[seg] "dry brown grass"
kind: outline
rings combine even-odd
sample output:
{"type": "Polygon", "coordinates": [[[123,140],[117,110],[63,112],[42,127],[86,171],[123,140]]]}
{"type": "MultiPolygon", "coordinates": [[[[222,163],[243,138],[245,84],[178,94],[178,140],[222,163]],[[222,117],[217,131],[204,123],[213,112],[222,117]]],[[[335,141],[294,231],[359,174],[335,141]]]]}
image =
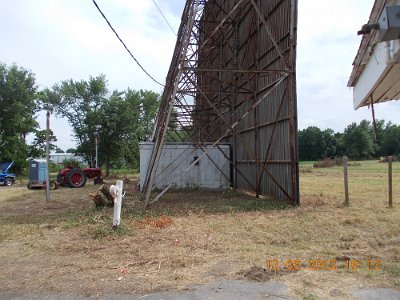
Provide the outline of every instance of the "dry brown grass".
{"type": "Polygon", "coordinates": [[[351,298],[351,291],[362,286],[372,286],[400,288],[400,228],[398,224],[400,209],[399,165],[395,165],[394,209],[387,209],[386,180],[383,164],[376,171],[362,170],[365,166],[350,169],[350,207],[343,207],[343,181],[338,168],[322,169],[301,175],[301,206],[297,208],[273,209],[278,206],[269,199],[256,200],[250,196],[230,191],[225,193],[189,191],[170,193],[148,213],[143,212],[138,194],[130,188],[125,199],[121,228],[115,232],[111,228],[112,209],[95,210],[87,194],[96,188],[90,185],[84,189],[62,189],[54,193],[52,205],[46,206],[43,191],[16,190],[0,200],[0,264],[2,268],[0,275],[0,289],[8,290],[46,291],[76,293],[87,295],[106,294],[118,290],[122,293],[141,293],[164,289],[183,289],[189,284],[206,283],[221,278],[242,278],[251,267],[266,267],[266,259],[278,259],[282,271],[269,273],[267,277],[285,281],[292,295],[298,298],[351,298]],[[308,270],[309,259],[336,259],[337,270],[308,270]],[[355,259],[364,264],[359,271],[347,270],[343,258],[355,259]],[[288,272],[285,268],[285,260],[302,260],[299,272],[288,272]],[[382,263],[380,270],[368,270],[364,262],[377,259],[382,263]]]}

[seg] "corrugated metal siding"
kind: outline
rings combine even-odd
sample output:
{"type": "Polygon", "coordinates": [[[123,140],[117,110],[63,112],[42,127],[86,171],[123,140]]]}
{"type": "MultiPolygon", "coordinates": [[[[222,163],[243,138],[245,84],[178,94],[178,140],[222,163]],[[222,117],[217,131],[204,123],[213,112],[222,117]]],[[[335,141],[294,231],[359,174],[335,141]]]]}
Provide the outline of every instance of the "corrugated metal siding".
{"type": "MultiPolygon", "coordinates": [[[[259,104],[256,109],[247,114],[235,128],[237,134],[236,142],[232,133],[224,140],[232,143],[233,150],[238,173],[235,187],[243,189],[256,189],[260,180],[259,191],[263,194],[273,195],[279,198],[298,202],[298,186],[296,136],[297,124],[295,83],[289,81],[295,81],[295,54],[291,53],[295,48],[295,37],[291,36],[291,32],[295,32],[292,11],[292,4],[297,5],[296,1],[283,0],[256,1],[272,32],[279,47],[290,67],[290,76],[259,104]],[[269,173],[257,162],[268,160],[267,169],[269,173]]],[[[239,10],[233,13],[231,17],[203,49],[199,49],[199,69],[235,69],[254,70],[254,73],[214,72],[197,72],[199,88],[207,94],[219,111],[232,124],[252,108],[250,107],[282,77],[282,73],[264,74],[256,71],[269,70],[286,70],[285,65],[250,1],[244,1],[239,10]]],[[[206,40],[216,27],[237,2],[233,0],[215,0],[206,2],[200,26],[200,42],[206,40]]],[[[202,138],[210,134],[209,140],[216,139],[227,130],[227,126],[219,118],[213,121],[214,112],[201,120],[207,133],[202,134],[202,138]]],[[[199,111],[211,111],[203,96],[199,94],[196,99],[199,111]]]]}

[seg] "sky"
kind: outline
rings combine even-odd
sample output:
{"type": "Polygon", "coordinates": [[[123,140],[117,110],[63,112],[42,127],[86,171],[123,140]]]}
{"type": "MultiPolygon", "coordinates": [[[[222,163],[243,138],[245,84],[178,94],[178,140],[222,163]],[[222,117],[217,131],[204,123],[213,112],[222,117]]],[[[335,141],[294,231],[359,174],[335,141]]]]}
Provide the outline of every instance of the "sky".
{"type": "MultiPolygon", "coordinates": [[[[0,0],[0,62],[10,65],[14,63],[33,72],[36,76],[36,81],[40,89],[48,87],[67,79],[80,80],[88,80],[90,76],[105,74],[110,90],[143,89],[162,93],[162,88],[144,74],[122,46],[99,13],[91,0],[0,0]]],[[[298,128],[303,130],[309,126],[316,126],[322,129],[331,128],[336,132],[342,132],[349,124],[365,119],[372,120],[371,112],[367,107],[353,111],[352,90],[347,84],[361,39],[356,33],[368,21],[374,0],[298,0],[297,79],[298,128]]],[[[152,0],[96,0],[99,6],[133,54],[143,66],[157,81],[164,83],[171,60],[176,37],[163,18],[152,0]]],[[[67,121],[51,115],[51,127],[58,140],[56,145],[64,150],[76,147],[67,121]]],[[[172,27],[177,31],[185,0],[155,0],[172,27]]],[[[392,101],[374,106],[376,118],[400,124],[400,101],[392,101]]],[[[36,118],[42,129],[45,129],[45,113],[39,113],[36,118]]]]}

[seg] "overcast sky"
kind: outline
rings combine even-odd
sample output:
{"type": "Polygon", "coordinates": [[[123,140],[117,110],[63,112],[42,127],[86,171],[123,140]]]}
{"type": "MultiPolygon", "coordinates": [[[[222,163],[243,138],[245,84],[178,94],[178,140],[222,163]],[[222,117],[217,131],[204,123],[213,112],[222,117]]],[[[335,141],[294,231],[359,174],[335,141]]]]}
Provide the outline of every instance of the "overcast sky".
{"type": "MultiPolygon", "coordinates": [[[[100,15],[91,0],[0,0],[0,62],[10,65],[14,63],[35,73],[39,88],[50,87],[54,84],[66,79],[87,80],[90,75],[106,74],[110,90],[146,89],[161,93],[161,88],[144,74],[121,45],[100,15]]],[[[362,25],[367,23],[374,0],[299,0],[297,71],[298,117],[299,130],[314,125],[322,129],[331,128],[337,132],[343,132],[344,128],[352,122],[367,119],[371,120],[371,111],[365,108],[354,111],[352,101],[352,90],[346,86],[361,38],[356,34],[362,25]]],[[[98,4],[134,55],[151,75],[164,84],[176,38],[158,11],[152,0],[97,0],[98,4]]],[[[172,26],[177,32],[185,0],[155,0],[172,26]]],[[[57,145],[64,150],[75,147],[75,143],[70,136],[71,132],[67,123],[52,116],[51,126],[58,139],[57,145]]],[[[400,101],[392,102],[376,105],[376,118],[400,124],[400,101]]],[[[45,114],[38,114],[38,120],[43,130],[45,126],[45,114]]]]}

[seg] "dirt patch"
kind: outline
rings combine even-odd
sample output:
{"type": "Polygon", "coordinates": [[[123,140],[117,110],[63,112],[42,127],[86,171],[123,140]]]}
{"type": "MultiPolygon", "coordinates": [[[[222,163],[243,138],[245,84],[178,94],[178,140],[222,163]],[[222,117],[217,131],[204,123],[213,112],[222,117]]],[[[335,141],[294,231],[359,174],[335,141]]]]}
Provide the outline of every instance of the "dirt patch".
{"type": "Polygon", "coordinates": [[[171,225],[173,222],[172,218],[167,216],[161,216],[157,218],[147,218],[139,222],[142,224],[150,225],[151,226],[157,228],[165,228],[171,225]]]}
{"type": "Polygon", "coordinates": [[[268,270],[259,266],[253,266],[249,268],[241,271],[236,274],[239,275],[238,279],[245,279],[253,281],[264,282],[262,281],[267,281],[278,276],[286,275],[288,274],[292,274],[293,272],[297,272],[297,270],[280,269],[278,270],[268,270]]]}

